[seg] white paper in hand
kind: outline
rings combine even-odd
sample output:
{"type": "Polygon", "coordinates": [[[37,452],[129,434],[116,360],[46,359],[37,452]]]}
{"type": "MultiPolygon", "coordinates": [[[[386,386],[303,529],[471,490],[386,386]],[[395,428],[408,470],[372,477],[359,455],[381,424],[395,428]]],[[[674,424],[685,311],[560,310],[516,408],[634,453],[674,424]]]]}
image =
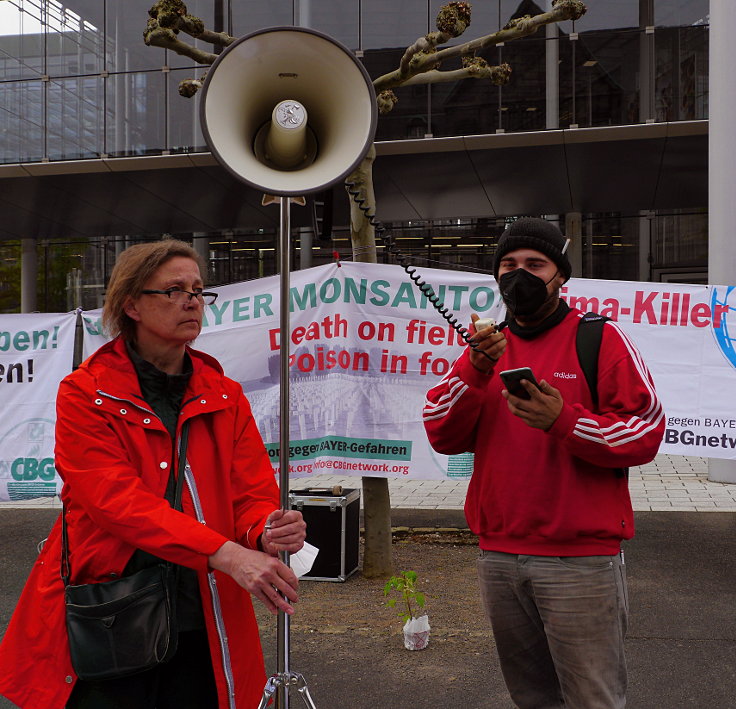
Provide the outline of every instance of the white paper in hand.
{"type": "Polygon", "coordinates": [[[300,551],[290,555],[289,560],[291,568],[298,578],[308,573],[311,569],[318,553],[319,549],[306,542],[300,551]]]}

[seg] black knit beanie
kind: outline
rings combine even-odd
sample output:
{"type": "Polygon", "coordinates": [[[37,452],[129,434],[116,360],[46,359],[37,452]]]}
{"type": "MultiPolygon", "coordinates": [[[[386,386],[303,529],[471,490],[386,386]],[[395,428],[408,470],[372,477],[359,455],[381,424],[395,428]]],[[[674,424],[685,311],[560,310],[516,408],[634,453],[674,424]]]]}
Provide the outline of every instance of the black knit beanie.
{"type": "Polygon", "coordinates": [[[555,263],[566,281],[570,278],[572,269],[567,254],[563,252],[567,240],[553,223],[539,218],[520,218],[512,223],[502,234],[499,239],[494,261],[493,273],[497,281],[501,259],[510,252],[522,248],[532,249],[541,252],[555,263]]]}

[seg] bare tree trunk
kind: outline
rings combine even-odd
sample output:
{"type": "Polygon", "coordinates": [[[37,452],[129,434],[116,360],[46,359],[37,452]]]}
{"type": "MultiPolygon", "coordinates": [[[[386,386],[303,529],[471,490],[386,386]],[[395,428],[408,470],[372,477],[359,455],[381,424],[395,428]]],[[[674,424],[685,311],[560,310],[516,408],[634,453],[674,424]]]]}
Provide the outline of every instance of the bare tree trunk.
{"type": "MultiPolygon", "coordinates": [[[[368,578],[389,578],[393,573],[391,518],[391,506],[388,482],[387,478],[369,477],[362,477],[364,516],[365,540],[362,574],[368,578]]],[[[350,200],[351,214],[351,232],[353,248],[353,257],[356,262],[377,263],[374,228],[352,196],[350,200]]],[[[359,166],[348,179],[348,191],[359,192],[365,208],[374,216],[376,203],[373,185],[372,170],[376,147],[372,146],[359,166]]]]}
{"type": "Polygon", "coordinates": [[[369,477],[363,477],[362,482],[364,505],[364,551],[362,573],[367,578],[387,578],[393,575],[392,540],[391,523],[391,506],[388,482],[387,478],[369,477]]]}

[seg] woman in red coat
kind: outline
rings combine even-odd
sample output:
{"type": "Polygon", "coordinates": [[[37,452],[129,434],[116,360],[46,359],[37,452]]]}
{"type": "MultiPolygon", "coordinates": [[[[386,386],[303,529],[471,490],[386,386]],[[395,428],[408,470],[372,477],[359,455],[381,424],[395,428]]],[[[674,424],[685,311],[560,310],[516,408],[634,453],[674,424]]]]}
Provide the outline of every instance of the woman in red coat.
{"type": "Polygon", "coordinates": [[[298,579],[277,557],[280,551],[296,552],[302,547],[307,529],[299,512],[279,510],[279,495],[270,462],[241,386],[226,377],[216,359],[188,347],[200,332],[204,306],[217,296],[204,293],[197,253],[184,242],[167,240],[130,247],[117,260],[106,295],[102,321],[114,337],[60,384],[57,402],[56,467],[64,482],[62,493],[68,531],[73,584],[97,583],[123,576],[163,559],[180,566],[177,599],[178,647],[170,662],[131,677],[94,682],[79,680],[72,669],[65,625],[64,587],[60,574],[61,540],[59,520],[34,567],[0,647],[0,692],[23,709],[140,709],[188,708],[250,709],[258,705],[266,682],[264,666],[250,593],[273,612],[293,613],[298,579]],[[165,497],[170,472],[178,470],[179,436],[185,420],[189,425],[182,512],[173,509],[165,497]]]}

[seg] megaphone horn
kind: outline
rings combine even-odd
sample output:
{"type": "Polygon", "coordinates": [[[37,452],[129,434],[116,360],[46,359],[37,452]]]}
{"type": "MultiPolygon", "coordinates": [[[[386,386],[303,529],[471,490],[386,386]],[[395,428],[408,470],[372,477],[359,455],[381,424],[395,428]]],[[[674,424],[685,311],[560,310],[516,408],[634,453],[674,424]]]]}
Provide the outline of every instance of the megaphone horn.
{"type": "Polygon", "coordinates": [[[322,191],[346,177],[362,161],[374,139],[377,116],[375,93],[368,73],[350,51],[331,37],[309,28],[276,27],[264,29],[238,39],[224,50],[214,63],[205,80],[200,107],[202,127],[208,146],[219,162],[238,179],[263,192],[283,196],[295,196],[322,191]]]}

